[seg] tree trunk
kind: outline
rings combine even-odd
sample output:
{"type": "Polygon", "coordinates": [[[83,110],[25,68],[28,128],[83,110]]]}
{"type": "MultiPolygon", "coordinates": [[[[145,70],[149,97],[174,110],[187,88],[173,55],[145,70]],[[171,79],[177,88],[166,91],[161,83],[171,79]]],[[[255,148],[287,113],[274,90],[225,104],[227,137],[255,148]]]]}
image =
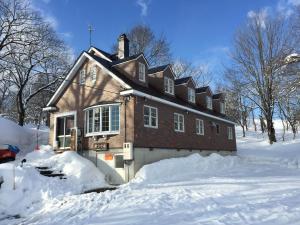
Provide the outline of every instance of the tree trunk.
{"type": "Polygon", "coordinates": [[[286,128],[285,127],[285,123],[283,118],[281,118],[283,129],[282,140],[285,141],[285,132],[286,128]]]}
{"type": "Polygon", "coordinates": [[[260,116],[260,124],[262,133],[264,133],[265,132],[265,128],[266,126],[262,116],[260,116]]]}
{"type": "Polygon", "coordinates": [[[254,110],[251,111],[252,115],[252,117],[255,133],[257,130],[257,126],[255,121],[254,110]]]}
{"type": "Polygon", "coordinates": [[[296,133],[297,131],[296,126],[292,126],[293,138],[294,140],[296,137],[296,133]]]}
{"type": "Polygon", "coordinates": [[[267,129],[268,133],[269,143],[272,144],[275,142],[276,142],[276,138],[275,131],[273,124],[272,117],[268,117],[266,118],[267,122],[267,129]]]}
{"type": "Polygon", "coordinates": [[[25,121],[25,109],[23,104],[22,89],[18,92],[17,97],[17,106],[18,120],[18,124],[21,126],[23,126],[25,121]]]}
{"type": "Polygon", "coordinates": [[[244,138],[245,136],[245,126],[242,126],[243,136],[244,138]]]}

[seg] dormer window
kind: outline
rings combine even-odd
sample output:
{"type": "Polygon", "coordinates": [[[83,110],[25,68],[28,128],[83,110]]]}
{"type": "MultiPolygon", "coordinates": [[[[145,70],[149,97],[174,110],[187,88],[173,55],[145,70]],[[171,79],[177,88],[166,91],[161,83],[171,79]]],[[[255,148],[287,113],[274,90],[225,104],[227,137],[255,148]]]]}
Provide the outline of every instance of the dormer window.
{"type": "Polygon", "coordinates": [[[85,84],[85,71],[83,68],[80,72],[79,83],[82,84],[80,85],[85,84]]]}
{"type": "Polygon", "coordinates": [[[93,66],[91,69],[90,76],[92,81],[95,82],[97,78],[97,70],[96,66],[93,66]]]}
{"type": "Polygon", "coordinates": [[[145,64],[141,63],[139,63],[139,80],[143,82],[145,82],[145,71],[146,67],[145,69],[145,64]]]}
{"type": "Polygon", "coordinates": [[[192,103],[195,103],[195,90],[192,88],[188,88],[188,101],[192,103]]]}
{"type": "Polygon", "coordinates": [[[174,95],[174,83],[173,79],[172,79],[168,77],[164,77],[164,91],[169,94],[174,95]]]}
{"type": "Polygon", "coordinates": [[[220,102],[220,113],[225,114],[225,103],[224,102],[220,102]]]}
{"type": "Polygon", "coordinates": [[[212,110],[212,98],[209,96],[207,96],[206,99],[206,104],[207,108],[212,110]]]}

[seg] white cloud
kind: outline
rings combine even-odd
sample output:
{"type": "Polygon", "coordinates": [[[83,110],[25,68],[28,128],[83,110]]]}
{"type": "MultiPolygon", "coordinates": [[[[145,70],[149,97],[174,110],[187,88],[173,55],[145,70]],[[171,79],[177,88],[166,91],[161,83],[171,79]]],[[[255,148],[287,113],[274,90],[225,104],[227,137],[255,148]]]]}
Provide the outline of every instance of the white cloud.
{"type": "Polygon", "coordinates": [[[59,34],[64,38],[69,39],[73,37],[73,34],[70,32],[63,32],[59,34]]]}
{"type": "Polygon", "coordinates": [[[137,4],[141,7],[141,16],[147,16],[148,12],[148,7],[150,3],[150,0],[137,0],[137,4]]]}
{"type": "Polygon", "coordinates": [[[300,4],[300,0],[288,0],[288,4],[295,6],[299,6],[300,4]]]}

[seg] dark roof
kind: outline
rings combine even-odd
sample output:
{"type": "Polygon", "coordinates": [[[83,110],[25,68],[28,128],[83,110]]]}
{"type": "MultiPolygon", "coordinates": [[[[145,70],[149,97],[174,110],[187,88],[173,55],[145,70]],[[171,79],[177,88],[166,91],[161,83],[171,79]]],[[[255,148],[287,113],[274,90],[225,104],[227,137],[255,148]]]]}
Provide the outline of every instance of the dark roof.
{"type": "Polygon", "coordinates": [[[161,71],[165,70],[170,64],[165,64],[167,65],[157,66],[159,67],[150,68],[148,71],[149,74],[151,74],[161,71]]]}
{"type": "Polygon", "coordinates": [[[175,85],[178,85],[183,84],[188,82],[192,77],[188,76],[190,77],[186,77],[180,78],[175,80],[175,85]]]}
{"type": "Polygon", "coordinates": [[[215,94],[211,97],[214,99],[218,99],[222,97],[223,93],[217,93],[219,94],[215,94]]]}
{"type": "MultiPolygon", "coordinates": [[[[117,76],[124,82],[131,86],[134,90],[140,91],[146,94],[147,94],[166,100],[177,104],[191,108],[195,110],[209,114],[224,119],[232,121],[232,119],[223,114],[210,110],[207,109],[197,105],[191,104],[178,98],[166,95],[162,93],[157,91],[154,87],[149,84],[149,86],[145,87],[136,83],[123,74],[113,67],[113,63],[111,63],[103,59],[102,58],[88,53],[91,57],[92,57],[97,61],[101,63],[104,67],[117,76]]],[[[180,78],[183,79],[189,79],[192,77],[187,77],[185,78],[180,78]]]]}
{"type": "Polygon", "coordinates": [[[196,93],[199,93],[206,92],[206,91],[209,87],[210,86],[206,86],[202,87],[196,88],[196,93]]]}
{"type": "Polygon", "coordinates": [[[142,55],[143,55],[143,53],[139,53],[122,59],[118,59],[118,60],[112,62],[111,65],[115,65],[121,63],[135,59],[142,55]]]}
{"type": "Polygon", "coordinates": [[[117,56],[115,54],[111,54],[100,49],[96,47],[92,46],[94,48],[108,58],[112,60],[113,60],[117,59],[115,57],[117,56]]]}

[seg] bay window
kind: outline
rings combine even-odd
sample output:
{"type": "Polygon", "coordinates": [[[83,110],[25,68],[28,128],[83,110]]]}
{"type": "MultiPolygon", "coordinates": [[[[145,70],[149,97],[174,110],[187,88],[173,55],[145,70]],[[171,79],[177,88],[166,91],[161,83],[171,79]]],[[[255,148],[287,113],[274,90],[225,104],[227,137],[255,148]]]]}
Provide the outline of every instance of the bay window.
{"type": "Polygon", "coordinates": [[[115,134],[119,133],[120,127],[120,105],[118,104],[111,104],[113,105],[108,105],[96,106],[86,110],[85,113],[85,119],[86,117],[85,126],[86,134],[87,136],[100,135],[111,134],[115,134]]]}

